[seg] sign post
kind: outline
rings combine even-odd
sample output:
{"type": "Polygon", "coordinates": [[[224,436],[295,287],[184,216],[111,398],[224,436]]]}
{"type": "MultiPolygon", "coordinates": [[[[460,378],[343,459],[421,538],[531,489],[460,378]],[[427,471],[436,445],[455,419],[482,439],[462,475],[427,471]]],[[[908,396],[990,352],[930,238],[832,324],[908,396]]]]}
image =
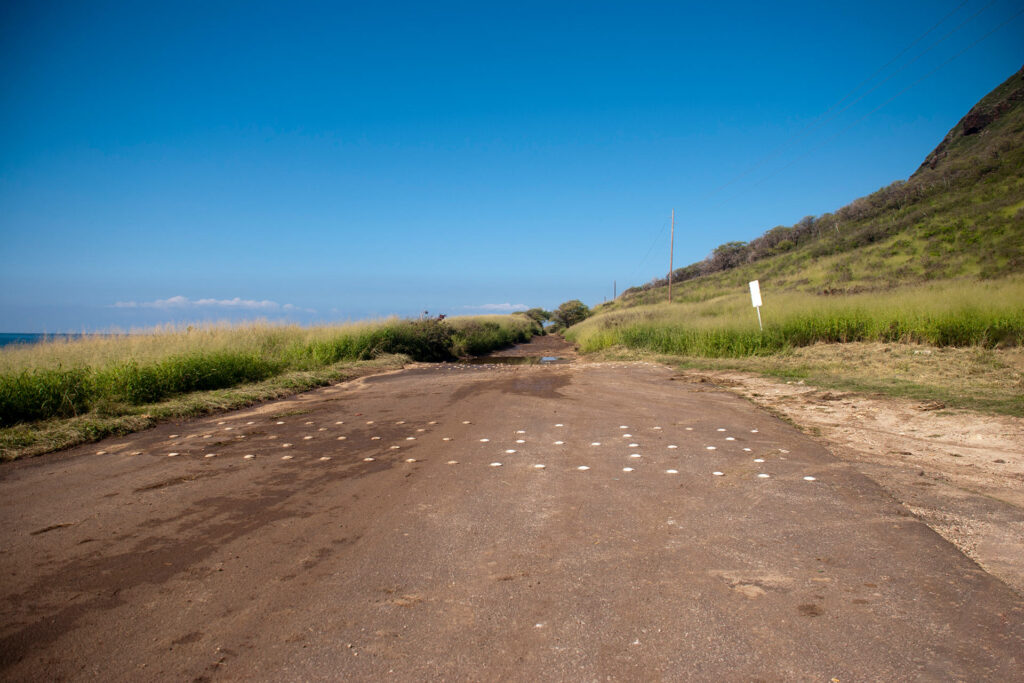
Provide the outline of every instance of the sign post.
{"type": "Polygon", "coordinates": [[[751,292],[752,305],[756,308],[759,324],[759,328],[763,333],[763,329],[760,312],[760,307],[762,306],[762,302],[759,284],[759,280],[749,281],[750,294],[751,292]]]}

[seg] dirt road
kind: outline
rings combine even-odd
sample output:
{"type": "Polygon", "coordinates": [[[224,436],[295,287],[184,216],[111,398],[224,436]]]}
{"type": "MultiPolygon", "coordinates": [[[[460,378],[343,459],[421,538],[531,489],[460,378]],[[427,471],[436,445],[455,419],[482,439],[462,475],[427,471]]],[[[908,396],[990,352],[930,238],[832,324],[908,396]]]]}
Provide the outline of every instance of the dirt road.
{"type": "MultiPolygon", "coordinates": [[[[1024,599],[973,563],[857,470],[792,428],[733,395],[681,380],[659,365],[569,363],[548,365],[418,366],[222,416],[174,425],[0,468],[0,677],[9,680],[318,680],[393,678],[397,680],[686,680],[1019,680],[1024,678],[1024,599]]],[[[572,355],[545,338],[526,351],[537,355],[572,355]]]]}

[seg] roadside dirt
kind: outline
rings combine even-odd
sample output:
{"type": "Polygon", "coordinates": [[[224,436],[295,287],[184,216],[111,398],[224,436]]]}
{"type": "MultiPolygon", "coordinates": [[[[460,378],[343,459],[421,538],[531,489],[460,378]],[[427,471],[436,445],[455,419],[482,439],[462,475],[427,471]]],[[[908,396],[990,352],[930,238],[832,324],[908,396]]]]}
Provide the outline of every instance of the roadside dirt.
{"type": "Polygon", "coordinates": [[[947,410],[941,404],[825,390],[797,381],[788,382],[739,371],[681,371],[680,376],[688,380],[713,384],[748,399],[786,419],[827,443],[835,455],[852,463],[982,567],[1024,595],[1024,420],[1006,416],[990,416],[962,410],[947,410]]]}

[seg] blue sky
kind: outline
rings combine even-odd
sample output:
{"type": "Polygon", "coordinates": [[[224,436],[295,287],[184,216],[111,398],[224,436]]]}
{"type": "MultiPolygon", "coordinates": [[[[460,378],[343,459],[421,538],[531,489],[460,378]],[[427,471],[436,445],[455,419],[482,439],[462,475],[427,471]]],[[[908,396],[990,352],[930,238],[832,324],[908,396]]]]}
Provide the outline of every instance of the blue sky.
{"type": "Polygon", "coordinates": [[[256,3],[2,3],[0,25],[0,331],[75,331],[151,325],[163,322],[264,318],[311,322],[419,313],[466,314],[517,305],[552,307],[574,297],[591,304],[667,272],[668,212],[677,210],[676,267],[699,260],[724,241],[751,239],[770,227],[823,213],[910,174],[967,109],[1024,63],[1024,16],[1016,0],[847,3],[549,3],[256,3]],[[853,90],[894,58],[898,59],[858,90],[853,90]]]}

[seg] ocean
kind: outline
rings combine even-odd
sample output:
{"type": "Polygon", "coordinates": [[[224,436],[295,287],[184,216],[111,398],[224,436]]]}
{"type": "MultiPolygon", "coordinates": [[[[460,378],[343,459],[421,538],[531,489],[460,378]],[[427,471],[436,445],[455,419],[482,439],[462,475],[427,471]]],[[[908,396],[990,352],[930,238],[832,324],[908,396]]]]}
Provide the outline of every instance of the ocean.
{"type": "Polygon", "coordinates": [[[49,339],[77,339],[86,336],[80,333],[68,334],[23,333],[0,333],[0,347],[15,344],[30,344],[49,339]]]}

